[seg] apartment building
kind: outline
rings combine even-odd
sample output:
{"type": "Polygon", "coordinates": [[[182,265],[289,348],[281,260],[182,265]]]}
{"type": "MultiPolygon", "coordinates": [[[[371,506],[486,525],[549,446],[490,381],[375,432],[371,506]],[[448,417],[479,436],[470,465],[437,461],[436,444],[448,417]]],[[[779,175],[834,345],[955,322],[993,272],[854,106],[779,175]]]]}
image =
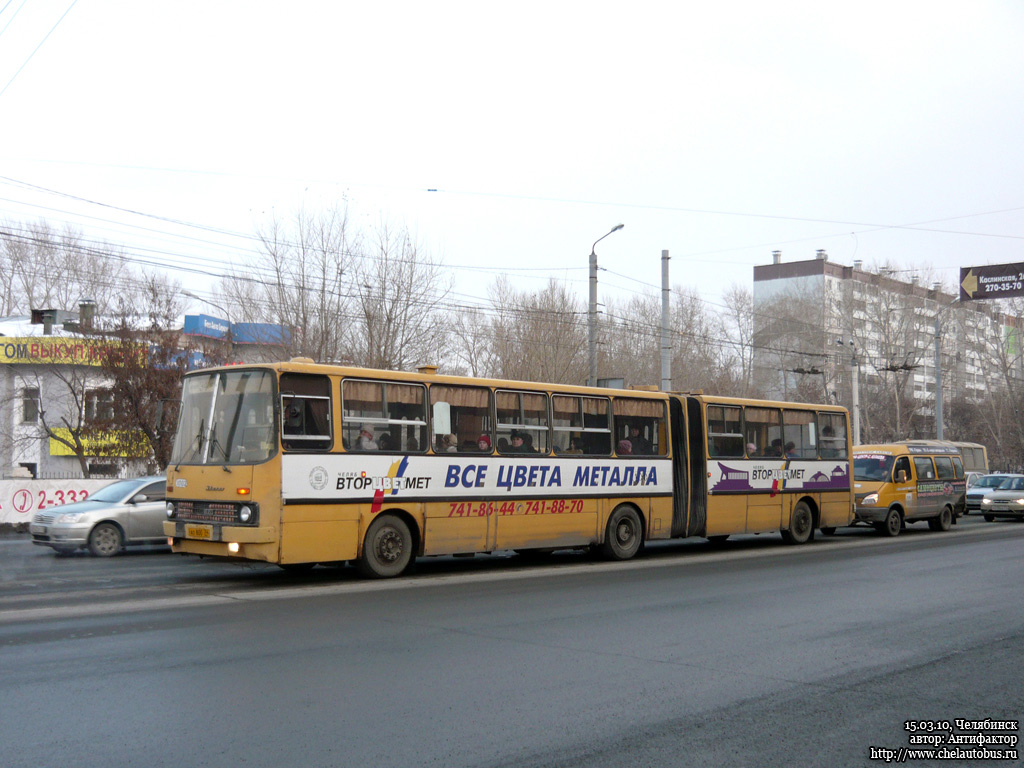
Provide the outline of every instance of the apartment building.
{"type": "Polygon", "coordinates": [[[814,259],[786,262],[777,250],[770,264],[754,267],[755,366],[773,372],[774,389],[768,394],[783,399],[809,399],[852,405],[854,371],[858,374],[859,404],[876,428],[872,439],[937,436],[943,404],[982,401],[995,391],[1006,389],[1007,377],[1022,378],[1018,333],[1020,319],[1003,313],[998,303],[981,301],[960,302],[957,295],[909,270],[866,271],[858,260],[850,267],[830,261],[825,251],[818,251],[814,259]]]}

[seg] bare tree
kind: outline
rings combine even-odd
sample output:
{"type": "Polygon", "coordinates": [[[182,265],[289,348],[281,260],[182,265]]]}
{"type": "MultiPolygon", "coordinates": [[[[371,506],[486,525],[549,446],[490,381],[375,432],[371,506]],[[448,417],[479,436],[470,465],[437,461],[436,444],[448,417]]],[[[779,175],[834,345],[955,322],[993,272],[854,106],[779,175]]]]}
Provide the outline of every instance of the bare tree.
{"type": "Polygon", "coordinates": [[[23,224],[9,221],[0,226],[0,302],[4,315],[27,314],[32,309],[57,309],[72,310],[85,298],[92,299],[100,313],[107,312],[114,297],[125,284],[125,279],[119,279],[121,256],[120,248],[104,243],[92,244],[85,242],[81,233],[69,225],[57,233],[45,222],[23,224]]]}
{"type": "Polygon", "coordinates": [[[434,364],[446,351],[449,327],[446,303],[452,286],[451,278],[445,275],[441,265],[424,258],[406,228],[395,228],[382,221],[364,240],[354,267],[356,291],[352,321],[343,325],[347,355],[355,364],[376,368],[402,370],[424,364],[434,364]]]}
{"type": "Polygon", "coordinates": [[[545,288],[535,293],[516,291],[505,277],[500,277],[488,292],[493,314],[490,324],[490,367],[493,375],[503,378],[562,383],[583,383],[586,379],[588,365],[586,355],[587,342],[586,313],[582,302],[562,283],[551,280],[545,288]]]}
{"type": "Polygon", "coordinates": [[[221,282],[221,291],[235,321],[283,325],[291,329],[290,354],[326,361],[344,360],[347,328],[355,315],[352,286],[355,260],[346,209],[329,209],[316,214],[300,210],[289,224],[274,218],[259,229],[260,250],[254,265],[238,268],[221,282]]]}
{"type": "MultiPolygon", "coordinates": [[[[183,336],[177,326],[182,309],[179,285],[164,276],[149,274],[131,291],[121,296],[111,326],[105,333],[107,352],[101,367],[109,383],[111,406],[108,412],[109,424],[100,424],[118,437],[117,441],[109,441],[106,454],[121,464],[141,458],[150,460],[160,472],[165,469],[170,457],[175,424],[172,417],[159,421],[158,413],[173,414],[173,408],[163,408],[180,400],[182,378],[197,351],[195,338],[183,336]]],[[[224,362],[220,348],[203,350],[206,364],[218,364],[224,362]]]]}

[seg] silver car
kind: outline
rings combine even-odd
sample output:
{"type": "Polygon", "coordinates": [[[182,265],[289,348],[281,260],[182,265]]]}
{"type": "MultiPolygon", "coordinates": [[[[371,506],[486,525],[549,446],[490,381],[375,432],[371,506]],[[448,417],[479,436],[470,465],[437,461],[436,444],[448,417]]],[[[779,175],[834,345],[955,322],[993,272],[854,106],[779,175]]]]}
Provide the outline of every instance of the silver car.
{"type": "Polygon", "coordinates": [[[983,499],[994,491],[1008,478],[1022,476],[1008,473],[993,473],[982,477],[972,486],[966,492],[965,498],[966,510],[965,514],[981,511],[983,499]]]}
{"type": "Polygon", "coordinates": [[[85,500],[36,512],[28,529],[35,545],[50,546],[59,554],[69,554],[77,549],[87,547],[94,556],[107,557],[117,554],[128,544],[167,543],[167,538],[162,528],[165,515],[166,478],[162,476],[150,476],[115,482],[100,489],[85,500]]]}
{"type": "Polygon", "coordinates": [[[1024,476],[1016,475],[1004,479],[1002,483],[984,497],[981,502],[981,509],[984,519],[990,523],[998,517],[1011,517],[1024,518],[1024,476]]]}

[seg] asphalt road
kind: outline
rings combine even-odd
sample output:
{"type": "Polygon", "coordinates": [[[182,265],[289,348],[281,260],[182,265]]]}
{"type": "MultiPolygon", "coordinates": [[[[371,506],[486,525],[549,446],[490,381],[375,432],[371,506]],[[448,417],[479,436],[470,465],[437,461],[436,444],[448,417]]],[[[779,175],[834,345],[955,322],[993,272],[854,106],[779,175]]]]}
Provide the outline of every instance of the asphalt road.
{"type": "MultiPolygon", "coordinates": [[[[1019,720],[1024,706],[1024,523],[985,524],[973,517],[944,534],[917,525],[893,540],[856,528],[802,547],[785,547],[778,536],[743,537],[718,550],[701,541],[658,544],[630,563],[603,563],[582,555],[560,555],[541,568],[504,555],[424,561],[408,579],[366,582],[352,568],[316,570],[300,577],[268,566],[237,566],[149,551],[103,560],[86,557],[59,558],[22,540],[0,540],[0,762],[5,766],[638,766],[826,766],[883,764],[870,748],[908,748],[905,721],[1019,720]]],[[[1020,765],[1020,761],[963,760],[906,760],[913,765],[1020,765]]]]}

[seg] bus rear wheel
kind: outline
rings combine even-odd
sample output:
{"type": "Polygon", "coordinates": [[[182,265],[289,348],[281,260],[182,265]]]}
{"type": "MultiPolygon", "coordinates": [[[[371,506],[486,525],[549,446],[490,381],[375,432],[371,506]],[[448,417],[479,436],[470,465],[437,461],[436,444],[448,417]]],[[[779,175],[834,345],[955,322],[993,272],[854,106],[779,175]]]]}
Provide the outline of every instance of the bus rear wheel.
{"type": "Polygon", "coordinates": [[[410,529],[402,519],[392,515],[383,515],[374,520],[368,528],[364,544],[362,556],[359,561],[359,569],[364,575],[375,578],[386,578],[400,575],[411,562],[413,544],[410,529]]]}
{"type": "Polygon", "coordinates": [[[607,525],[605,539],[601,547],[602,554],[607,558],[613,560],[627,560],[633,557],[638,551],[642,543],[643,534],[641,522],[638,514],[632,507],[624,505],[615,509],[609,519],[607,525]]]}
{"type": "Polygon", "coordinates": [[[813,513],[805,502],[801,501],[794,508],[791,515],[790,526],[788,530],[783,530],[782,534],[785,541],[791,544],[803,544],[810,540],[814,527],[813,513]]]}

